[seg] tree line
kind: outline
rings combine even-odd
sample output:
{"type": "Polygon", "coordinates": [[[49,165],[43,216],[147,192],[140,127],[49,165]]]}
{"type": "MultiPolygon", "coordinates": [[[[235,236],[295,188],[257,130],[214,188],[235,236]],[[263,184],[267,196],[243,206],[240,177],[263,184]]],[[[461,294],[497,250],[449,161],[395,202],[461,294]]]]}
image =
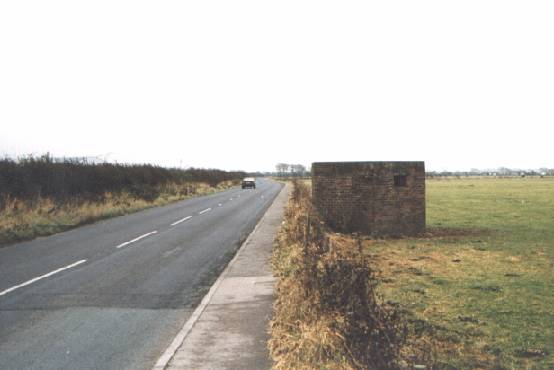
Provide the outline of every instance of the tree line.
{"type": "Polygon", "coordinates": [[[292,176],[296,177],[300,177],[309,176],[310,174],[305,165],[297,164],[278,163],[276,166],[276,171],[278,176],[285,177],[292,176]]]}
{"type": "Polygon", "coordinates": [[[51,198],[58,202],[92,200],[102,199],[107,193],[117,194],[123,192],[127,192],[138,198],[151,199],[157,196],[161,187],[165,185],[198,182],[206,183],[213,187],[217,186],[220,182],[239,180],[247,174],[239,171],[231,172],[214,169],[202,169],[192,168],[186,169],[166,168],[147,164],[139,165],[134,165],[107,163],[88,163],[74,159],[61,161],[55,160],[49,155],[44,155],[39,157],[26,157],[15,160],[8,158],[0,159],[0,210],[7,198],[26,200],[32,200],[40,197],[51,198]]]}

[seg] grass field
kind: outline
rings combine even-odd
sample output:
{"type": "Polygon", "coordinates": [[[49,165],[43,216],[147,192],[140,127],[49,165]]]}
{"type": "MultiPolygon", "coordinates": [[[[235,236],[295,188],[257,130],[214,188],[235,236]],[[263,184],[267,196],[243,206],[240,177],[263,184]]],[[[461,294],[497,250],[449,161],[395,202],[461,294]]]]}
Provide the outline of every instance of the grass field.
{"type": "Polygon", "coordinates": [[[434,338],[439,368],[466,369],[554,369],[554,179],[522,178],[506,179],[459,179],[427,181],[427,235],[419,238],[403,239],[365,240],[364,249],[381,282],[379,289],[385,299],[402,307],[414,331],[434,338]]]}

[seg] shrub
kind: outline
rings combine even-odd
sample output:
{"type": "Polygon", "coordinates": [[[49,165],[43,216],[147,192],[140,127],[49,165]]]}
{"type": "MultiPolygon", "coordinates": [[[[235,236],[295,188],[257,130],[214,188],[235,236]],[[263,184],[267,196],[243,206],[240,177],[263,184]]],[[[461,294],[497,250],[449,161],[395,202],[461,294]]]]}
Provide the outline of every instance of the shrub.
{"type": "Polygon", "coordinates": [[[27,157],[14,160],[7,158],[0,160],[0,210],[4,208],[8,199],[16,199],[33,202],[41,198],[53,199],[57,203],[80,201],[95,201],[102,200],[107,193],[118,195],[125,191],[140,199],[151,201],[158,196],[161,188],[176,184],[180,185],[188,183],[206,183],[213,187],[224,181],[237,181],[247,174],[240,172],[230,172],[213,169],[199,169],[191,168],[186,170],[165,168],[151,165],[130,165],[106,163],[94,164],[85,161],[69,160],[56,161],[48,155],[38,157],[27,157]]]}

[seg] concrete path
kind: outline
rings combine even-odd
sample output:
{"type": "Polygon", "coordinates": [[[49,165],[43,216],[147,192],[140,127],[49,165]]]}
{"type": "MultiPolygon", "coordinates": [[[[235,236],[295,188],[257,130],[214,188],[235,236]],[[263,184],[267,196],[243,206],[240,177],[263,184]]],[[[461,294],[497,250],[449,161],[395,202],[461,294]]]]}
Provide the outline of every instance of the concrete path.
{"type": "Polygon", "coordinates": [[[154,369],[269,369],[272,365],[267,348],[268,332],[268,323],[272,313],[274,280],[270,265],[270,259],[274,238],[282,221],[284,208],[288,199],[289,187],[283,189],[251,235],[213,287],[181,332],[158,362],[154,369]]]}

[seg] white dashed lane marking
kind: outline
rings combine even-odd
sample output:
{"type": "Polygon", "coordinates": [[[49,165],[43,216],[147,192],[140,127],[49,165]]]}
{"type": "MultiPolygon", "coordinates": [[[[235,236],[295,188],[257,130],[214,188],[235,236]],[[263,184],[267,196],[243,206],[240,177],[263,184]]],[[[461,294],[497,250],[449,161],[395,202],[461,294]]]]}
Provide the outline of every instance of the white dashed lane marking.
{"type": "MultiPolygon", "coordinates": [[[[22,287],[24,287],[34,283],[42,279],[47,278],[65,270],[73,268],[81,264],[86,262],[88,260],[81,260],[74,263],[61,268],[55,270],[43,275],[34,278],[28,281],[18,285],[9,288],[5,290],[0,292],[0,297],[22,287]]],[[[129,241],[122,243],[116,247],[117,249],[121,248],[145,238],[158,232],[157,230],[156,230],[137,237],[129,241]]],[[[188,216],[183,218],[172,223],[171,226],[177,225],[192,218],[192,216],[188,216]]],[[[208,208],[198,213],[199,215],[203,214],[212,210],[212,208],[208,208]]],[[[221,207],[223,203],[219,203],[218,206],[221,207]]],[[[240,194],[236,196],[240,199],[240,194]]],[[[261,195],[261,198],[264,198],[264,195],[261,195]]],[[[232,201],[233,197],[228,200],[232,201]]]]}
{"type": "Polygon", "coordinates": [[[0,296],[2,296],[15,290],[29,285],[38,281],[56,274],[60,272],[77,266],[87,261],[88,260],[81,260],[74,263],[58,269],[50,272],[46,274],[36,277],[28,281],[18,285],[12,287],[0,292],[0,296]]]}
{"type": "Polygon", "coordinates": [[[136,242],[153,234],[156,234],[157,232],[158,231],[153,231],[148,233],[147,233],[136,238],[132,240],[125,242],[121,244],[116,247],[118,249],[128,245],[132,243],[136,242]]]}
{"type": "Polygon", "coordinates": [[[199,212],[199,216],[200,215],[204,213],[208,212],[212,210],[212,208],[207,208],[209,209],[206,209],[202,211],[199,212]]]}
{"type": "Polygon", "coordinates": [[[192,218],[192,216],[188,216],[186,217],[185,217],[171,224],[171,226],[174,226],[183,222],[191,218],[192,218]]]}

